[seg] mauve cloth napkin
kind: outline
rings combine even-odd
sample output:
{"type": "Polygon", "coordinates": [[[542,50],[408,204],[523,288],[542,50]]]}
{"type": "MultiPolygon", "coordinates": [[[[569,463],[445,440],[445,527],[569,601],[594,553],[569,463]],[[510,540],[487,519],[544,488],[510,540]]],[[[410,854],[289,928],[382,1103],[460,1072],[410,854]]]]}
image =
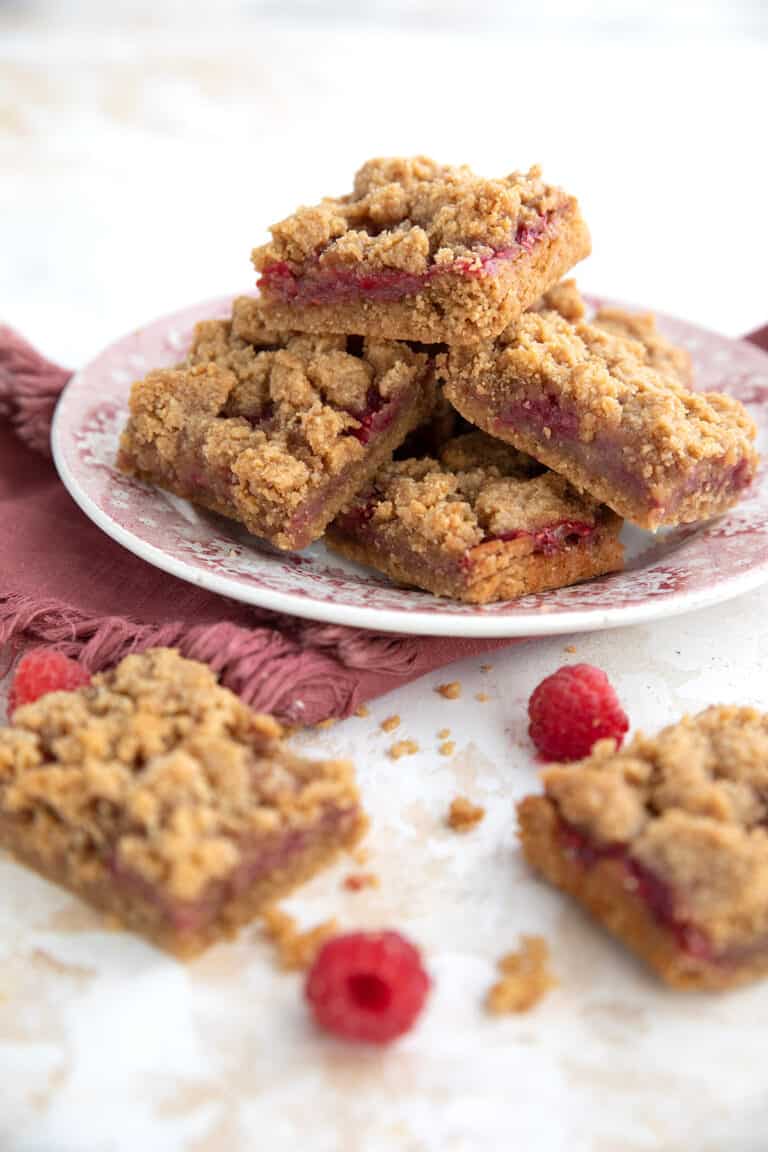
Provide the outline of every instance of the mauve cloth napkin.
{"type": "Polygon", "coordinates": [[[393,635],[316,623],[254,609],[200,590],[145,564],[101,533],[79,510],[61,484],[49,457],[49,431],[56,400],[70,373],[46,360],[9,328],[0,326],[0,643],[53,645],[78,658],[93,672],[113,664],[128,652],[158,645],[176,646],[187,656],[208,662],[225,683],[255,708],[271,712],[287,722],[311,724],[327,718],[349,716],[361,703],[458,659],[493,649],[510,641],[482,641],[393,635]]]}

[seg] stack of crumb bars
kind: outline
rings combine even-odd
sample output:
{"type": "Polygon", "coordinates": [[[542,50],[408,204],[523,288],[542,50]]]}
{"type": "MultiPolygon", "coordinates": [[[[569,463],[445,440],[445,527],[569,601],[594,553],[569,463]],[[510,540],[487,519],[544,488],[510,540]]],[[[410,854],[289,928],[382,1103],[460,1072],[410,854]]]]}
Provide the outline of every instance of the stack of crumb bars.
{"type": "Polygon", "coordinates": [[[722,514],[740,498],[756,473],[755,428],[740,404],[724,394],[692,392],[690,356],[659,335],[653,317],[604,308],[590,317],[573,281],[561,279],[590,252],[590,237],[575,198],[543,181],[537,169],[491,180],[420,157],[370,160],[356,174],[351,194],[299,210],[272,228],[271,242],[253,252],[260,295],[235,299],[229,318],[200,322],[184,363],[152,372],[132,387],[130,419],[121,441],[119,464],[124,471],[243,523],[250,532],[280,549],[301,549],[322,537],[329,548],[404,583],[459,600],[481,603],[557,588],[621,569],[623,558],[619,535],[623,518],[650,530],[722,514]]]}

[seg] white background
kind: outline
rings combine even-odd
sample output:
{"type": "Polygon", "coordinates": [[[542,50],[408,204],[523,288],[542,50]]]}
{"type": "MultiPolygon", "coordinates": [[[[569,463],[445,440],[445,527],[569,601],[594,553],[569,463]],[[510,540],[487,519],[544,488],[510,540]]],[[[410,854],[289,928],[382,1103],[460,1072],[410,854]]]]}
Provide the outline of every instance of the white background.
{"type": "MultiPolygon", "coordinates": [[[[338,870],[309,887],[296,908],[310,923],[337,911],[343,923],[397,925],[423,944],[437,984],[424,1024],[396,1052],[363,1055],[318,1040],[307,1030],[294,978],[277,975],[255,930],[186,970],[126,936],[109,934],[76,902],[5,861],[0,867],[0,1144],[1,1152],[288,1152],[476,1152],[764,1152],[768,1144],[767,993],[763,987],[717,999],[666,994],[559,899],[529,881],[515,851],[512,798],[535,786],[535,767],[525,740],[524,701],[537,680],[567,659],[593,660],[610,672],[635,725],[650,729],[718,700],[768,705],[768,593],[758,593],[706,614],[600,636],[531,642],[490,658],[495,668],[483,675],[479,660],[380,702],[370,720],[354,720],[306,741],[308,748],[354,755],[373,822],[372,863],[383,884],[375,894],[341,895],[338,870]],[[562,987],[531,1017],[490,1022],[478,1009],[497,956],[527,930],[546,931],[562,987]],[[458,790],[488,805],[485,824],[461,841],[441,828],[442,812],[458,790]],[[403,715],[401,734],[420,740],[422,754],[392,764],[376,722],[392,711],[403,715]],[[448,703],[432,692],[435,681],[455,676],[465,684],[461,702],[448,703]],[[451,726],[458,755],[438,757],[436,730],[451,726]]],[[[764,4],[511,5],[496,3],[113,5],[103,4],[0,4],[0,319],[15,324],[52,356],[75,366],[128,328],[189,302],[252,285],[249,251],[272,221],[302,201],[348,188],[352,170],[369,155],[423,151],[494,175],[540,160],[547,174],[578,194],[593,230],[595,253],[578,274],[582,287],[668,311],[734,335],[768,321],[765,122],[768,66],[764,4]]]]}

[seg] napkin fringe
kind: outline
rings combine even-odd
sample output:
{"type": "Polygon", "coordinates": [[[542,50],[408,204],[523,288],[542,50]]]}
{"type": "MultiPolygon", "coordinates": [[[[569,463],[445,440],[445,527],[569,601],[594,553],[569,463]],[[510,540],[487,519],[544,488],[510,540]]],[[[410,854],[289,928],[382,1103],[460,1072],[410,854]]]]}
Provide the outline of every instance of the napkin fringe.
{"type": "MultiPolygon", "coordinates": [[[[44,644],[78,659],[91,673],[113,666],[128,654],[154,647],[176,647],[186,656],[209,664],[225,685],[240,695],[251,707],[269,712],[288,722],[310,724],[329,715],[348,715],[361,701],[359,672],[341,662],[330,636],[320,639],[320,648],[302,647],[302,642],[270,627],[245,628],[229,622],[189,627],[183,621],[146,625],[115,616],[91,617],[56,600],[41,601],[16,593],[0,595],[0,643],[44,644]]],[[[361,661],[362,652],[350,652],[359,669],[364,663],[367,669],[393,675],[393,685],[399,681],[403,665],[411,667],[410,659],[389,661],[384,653],[370,662],[361,661]]]]}
{"type": "Polygon", "coordinates": [[[0,416],[9,419],[18,437],[30,448],[43,455],[50,456],[50,428],[58,396],[71,376],[71,372],[49,361],[39,353],[13,329],[0,324],[0,416]]]}

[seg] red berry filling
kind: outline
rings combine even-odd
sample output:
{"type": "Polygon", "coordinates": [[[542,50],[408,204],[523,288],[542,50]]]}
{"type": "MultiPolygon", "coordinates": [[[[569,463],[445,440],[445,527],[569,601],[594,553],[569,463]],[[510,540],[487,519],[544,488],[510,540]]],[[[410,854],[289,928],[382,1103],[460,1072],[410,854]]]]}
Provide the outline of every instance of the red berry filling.
{"type": "Polygon", "coordinates": [[[412,944],[396,932],[389,931],[380,933],[354,933],[338,936],[326,942],[320,950],[308,974],[305,992],[316,1022],[321,1028],[345,1039],[384,1045],[409,1031],[423,1008],[430,986],[430,979],[422,965],[420,954],[412,944]]]}
{"type": "Polygon", "coordinates": [[[11,715],[17,708],[30,703],[53,691],[70,691],[90,683],[90,674],[76,661],[55,650],[43,649],[36,649],[25,655],[18,664],[10,687],[8,699],[8,714],[11,715]]]}
{"type": "Polygon", "coordinates": [[[691,956],[714,963],[717,958],[708,937],[697,926],[676,914],[673,890],[652,871],[631,856],[624,845],[620,843],[600,845],[559,816],[558,832],[565,854],[585,868],[593,867],[602,860],[615,860],[621,864],[626,876],[626,887],[645,903],[654,919],[665,929],[672,934],[679,949],[691,956]]]}
{"type": "Polygon", "coordinates": [[[561,550],[565,547],[574,545],[593,534],[596,530],[596,525],[584,522],[564,520],[534,531],[520,530],[512,531],[495,536],[486,537],[486,541],[494,540],[505,541],[526,538],[530,538],[533,542],[533,552],[549,555],[561,550]]]}
{"type": "Polygon", "coordinates": [[[588,756],[593,746],[598,740],[612,738],[619,748],[629,727],[629,722],[607,677],[602,670],[586,664],[578,664],[564,667],[542,681],[534,691],[529,701],[529,735],[541,756],[550,761],[577,760],[588,756]]]}
{"type": "Polygon", "coordinates": [[[503,266],[519,257],[522,252],[530,250],[547,231],[553,213],[547,213],[533,223],[518,224],[513,241],[509,246],[491,252],[458,257],[448,264],[433,264],[425,272],[416,274],[389,268],[348,268],[319,263],[320,253],[296,270],[286,261],[275,262],[262,272],[257,285],[265,294],[284,303],[291,302],[313,305],[348,303],[360,299],[394,301],[421,291],[433,278],[449,273],[470,278],[496,276],[503,266]]]}

